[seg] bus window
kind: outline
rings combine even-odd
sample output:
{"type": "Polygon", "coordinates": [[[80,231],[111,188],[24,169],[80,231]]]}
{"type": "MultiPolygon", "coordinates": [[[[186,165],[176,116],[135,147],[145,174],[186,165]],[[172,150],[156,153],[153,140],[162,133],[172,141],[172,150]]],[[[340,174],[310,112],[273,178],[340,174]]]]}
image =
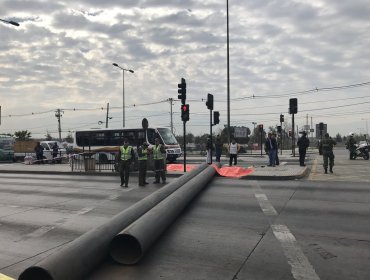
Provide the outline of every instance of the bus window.
{"type": "Polygon", "coordinates": [[[155,143],[155,138],[159,136],[156,134],[154,129],[147,129],[147,137],[149,144],[154,145],[155,143]]]}
{"type": "Polygon", "coordinates": [[[172,133],[170,129],[166,128],[159,128],[157,129],[162,138],[164,142],[164,144],[171,145],[173,145],[178,144],[176,139],[172,133]]]}

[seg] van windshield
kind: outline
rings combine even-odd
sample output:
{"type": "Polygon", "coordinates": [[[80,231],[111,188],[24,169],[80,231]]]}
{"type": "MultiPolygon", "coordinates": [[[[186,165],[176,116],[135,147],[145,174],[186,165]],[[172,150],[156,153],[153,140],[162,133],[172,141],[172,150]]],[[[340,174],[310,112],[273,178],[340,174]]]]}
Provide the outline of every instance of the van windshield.
{"type": "Polygon", "coordinates": [[[171,131],[170,129],[166,128],[158,128],[157,130],[164,142],[164,144],[169,145],[174,145],[178,144],[178,143],[175,137],[171,131]]]}

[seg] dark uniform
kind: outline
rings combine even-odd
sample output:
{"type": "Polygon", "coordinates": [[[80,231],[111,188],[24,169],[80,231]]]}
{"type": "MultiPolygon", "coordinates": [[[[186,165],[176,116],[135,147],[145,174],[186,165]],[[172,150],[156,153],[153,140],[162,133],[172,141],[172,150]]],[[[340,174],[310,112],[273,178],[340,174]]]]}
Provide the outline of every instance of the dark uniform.
{"type": "Polygon", "coordinates": [[[328,162],[328,158],[330,162],[329,161],[330,172],[333,173],[334,159],[333,148],[335,144],[336,146],[336,141],[331,138],[327,132],[324,137],[326,137],[321,141],[320,145],[323,155],[323,165],[325,172],[325,174],[327,174],[328,162]]]}
{"type": "Polygon", "coordinates": [[[138,181],[139,186],[144,186],[145,184],[149,184],[146,181],[147,164],[148,154],[148,145],[145,141],[143,144],[143,145],[138,148],[138,160],[139,164],[138,181]]]}
{"type": "Polygon", "coordinates": [[[306,135],[306,132],[303,132],[302,135],[302,137],[300,137],[297,143],[299,150],[299,158],[300,166],[305,166],[304,160],[305,162],[306,151],[309,146],[309,140],[306,135]]]}
{"type": "Polygon", "coordinates": [[[120,173],[120,175],[121,183],[120,185],[122,188],[123,184],[126,189],[128,186],[129,178],[130,166],[135,157],[134,151],[132,147],[128,145],[128,140],[124,140],[124,145],[120,147],[119,153],[118,155],[118,159],[120,163],[120,169],[119,167],[120,173]]]}
{"type": "Polygon", "coordinates": [[[155,145],[153,148],[153,157],[154,163],[155,179],[154,184],[159,183],[161,177],[163,183],[166,183],[165,164],[165,158],[164,156],[166,153],[164,146],[160,144],[159,140],[157,137],[155,140],[155,145]]]}
{"type": "Polygon", "coordinates": [[[348,141],[347,139],[346,148],[349,149],[350,156],[350,160],[355,159],[354,155],[356,151],[356,142],[353,136],[354,135],[350,135],[348,141]]]}

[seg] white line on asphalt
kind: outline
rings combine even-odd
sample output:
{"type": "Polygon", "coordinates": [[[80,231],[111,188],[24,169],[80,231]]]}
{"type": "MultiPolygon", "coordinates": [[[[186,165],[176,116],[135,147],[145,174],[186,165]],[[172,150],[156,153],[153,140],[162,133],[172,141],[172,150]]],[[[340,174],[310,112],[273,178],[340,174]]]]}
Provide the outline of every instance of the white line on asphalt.
{"type": "MultiPolygon", "coordinates": [[[[291,271],[293,276],[296,280],[320,280],[314,269],[302,251],[297,242],[294,236],[290,231],[287,226],[280,224],[281,225],[269,224],[275,236],[280,243],[291,267],[291,271]]],[[[278,213],[268,199],[266,195],[261,188],[258,183],[253,184],[255,191],[255,196],[261,208],[265,215],[270,216],[277,216],[278,213]]]]}
{"type": "Polygon", "coordinates": [[[316,158],[315,159],[313,162],[312,169],[311,167],[311,172],[308,179],[311,180],[313,180],[314,176],[316,173],[317,166],[317,162],[318,162],[316,158]]]}
{"type": "Polygon", "coordinates": [[[280,242],[283,248],[285,254],[292,269],[292,273],[293,277],[297,280],[320,280],[314,269],[300,248],[294,236],[290,231],[285,225],[271,225],[271,227],[275,236],[280,242]]]}
{"type": "Polygon", "coordinates": [[[277,212],[276,211],[267,198],[267,197],[265,194],[261,193],[256,193],[255,196],[261,208],[264,213],[265,214],[269,216],[276,216],[277,214],[277,212]]]}

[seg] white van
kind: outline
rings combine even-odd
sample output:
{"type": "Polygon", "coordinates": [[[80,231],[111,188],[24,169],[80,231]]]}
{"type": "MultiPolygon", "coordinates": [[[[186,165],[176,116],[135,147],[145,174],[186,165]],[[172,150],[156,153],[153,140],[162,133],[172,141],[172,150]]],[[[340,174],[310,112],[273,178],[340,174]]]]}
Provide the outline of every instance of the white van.
{"type": "Polygon", "coordinates": [[[57,143],[58,147],[58,157],[60,157],[63,159],[66,155],[66,149],[62,147],[61,143],[58,141],[41,141],[40,144],[44,149],[43,152],[44,159],[49,162],[52,162],[53,157],[52,153],[54,144],[57,143]]]}

